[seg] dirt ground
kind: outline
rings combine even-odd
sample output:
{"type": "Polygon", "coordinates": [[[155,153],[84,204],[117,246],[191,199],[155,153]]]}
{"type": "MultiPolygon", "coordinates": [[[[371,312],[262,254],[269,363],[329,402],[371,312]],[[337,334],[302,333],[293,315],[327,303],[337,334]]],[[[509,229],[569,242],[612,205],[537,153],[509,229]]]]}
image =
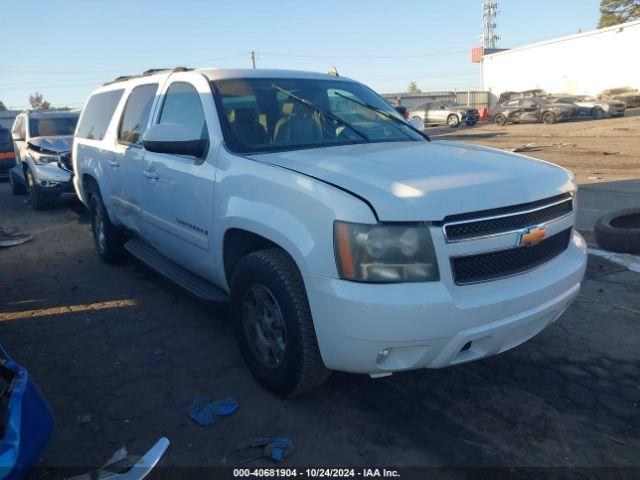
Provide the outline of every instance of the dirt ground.
{"type": "MultiPolygon", "coordinates": [[[[17,227],[34,235],[33,242],[0,251],[0,341],[17,361],[28,368],[48,400],[56,417],[56,431],[37,477],[61,478],[69,467],[95,468],[123,444],[133,453],[142,453],[163,435],[172,443],[161,465],[183,467],[273,466],[271,462],[258,460],[245,463],[235,446],[245,439],[264,434],[286,435],[294,441],[297,451],[281,465],[300,466],[555,467],[587,467],[636,467],[626,474],[640,473],[640,274],[590,255],[588,271],[580,297],[556,323],[527,343],[502,355],[449,369],[416,371],[376,380],[363,376],[336,373],[324,387],[286,402],[265,392],[250,376],[235,345],[226,307],[200,303],[132,259],[116,267],[103,264],[95,253],[87,216],[80,205],[64,206],[35,213],[23,197],[12,197],[6,182],[0,185],[0,226],[17,227]],[[231,395],[241,404],[237,412],[202,428],[186,416],[187,407],[199,393],[213,399],[231,395]]],[[[599,213],[615,207],[640,203],[640,114],[625,118],[551,125],[481,126],[456,130],[432,129],[434,137],[473,142],[505,149],[532,143],[546,147],[525,153],[572,169],[581,184],[591,183],[580,192],[580,228],[591,241],[593,221],[599,213]]]]}

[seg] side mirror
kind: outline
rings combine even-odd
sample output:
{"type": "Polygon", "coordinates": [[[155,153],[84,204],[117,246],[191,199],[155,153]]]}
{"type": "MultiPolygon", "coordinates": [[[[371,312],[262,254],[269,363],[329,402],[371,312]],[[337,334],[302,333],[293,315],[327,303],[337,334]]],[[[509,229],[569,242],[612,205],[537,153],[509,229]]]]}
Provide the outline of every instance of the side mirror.
{"type": "Polygon", "coordinates": [[[12,132],[12,138],[14,142],[17,141],[25,141],[25,138],[22,137],[19,132],[12,132]]]}
{"type": "Polygon", "coordinates": [[[424,129],[423,121],[418,118],[413,117],[409,119],[409,123],[415,128],[421,131],[424,129]]]}
{"type": "Polygon", "coordinates": [[[143,140],[143,147],[147,150],[152,152],[199,157],[203,155],[208,142],[207,140],[199,139],[194,138],[192,133],[184,126],[180,124],[170,123],[160,123],[150,127],[145,134],[143,140]]]}

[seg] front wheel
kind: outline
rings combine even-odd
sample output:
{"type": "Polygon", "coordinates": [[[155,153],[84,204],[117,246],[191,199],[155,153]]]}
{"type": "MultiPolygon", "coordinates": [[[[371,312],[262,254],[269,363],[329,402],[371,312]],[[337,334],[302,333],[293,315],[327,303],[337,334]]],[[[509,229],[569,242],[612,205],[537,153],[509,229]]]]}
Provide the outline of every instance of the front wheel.
{"type": "Polygon", "coordinates": [[[556,116],[554,112],[548,111],[543,114],[542,119],[543,123],[546,124],[552,124],[556,123],[556,116]]]}
{"type": "Polygon", "coordinates": [[[91,193],[89,204],[91,216],[92,231],[97,252],[101,259],[107,263],[112,264],[116,263],[125,256],[124,242],[124,238],[122,234],[111,222],[98,192],[91,193]]]}
{"type": "Polygon", "coordinates": [[[459,115],[452,114],[450,115],[449,115],[447,119],[447,123],[451,128],[455,128],[459,126],[460,124],[460,120],[458,116],[459,115]]]}
{"type": "Polygon", "coordinates": [[[591,112],[592,117],[595,119],[601,119],[605,117],[605,112],[603,108],[601,107],[594,107],[591,112]]]}
{"type": "Polygon", "coordinates": [[[42,198],[42,195],[34,179],[31,171],[27,168],[26,175],[26,179],[32,207],[34,210],[39,211],[46,209],[48,206],[47,202],[42,198]]]}
{"type": "Polygon", "coordinates": [[[231,284],[232,315],[236,339],[245,362],[256,379],[267,389],[283,397],[290,397],[307,391],[323,383],[330,375],[321,358],[305,289],[299,270],[291,258],[279,248],[254,252],[241,259],[234,271],[231,284]]]}

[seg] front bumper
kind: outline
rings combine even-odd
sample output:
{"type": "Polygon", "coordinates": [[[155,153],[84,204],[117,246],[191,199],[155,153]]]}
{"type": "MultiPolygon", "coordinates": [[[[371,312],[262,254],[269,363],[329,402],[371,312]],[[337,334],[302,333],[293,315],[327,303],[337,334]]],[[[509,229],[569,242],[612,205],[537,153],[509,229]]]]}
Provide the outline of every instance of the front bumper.
{"type": "Polygon", "coordinates": [[[0,346],[0,367],[3,377],[11,382],[10,396],[7,400],[6,427],[0,442],[0,478],[7,480],[19,479],[23,477],[29,468],[35,466],[45,449],[53,430],[53,416],[44,398],[30,377],[27,371],[6,355],[4,351],[0,346]]]}
{"type": "Polygon", "coordinates": [[[72,179],[73,174],[59,167],[57,163],[49,163],[42,165],[30,164],[37,190],[44,200],[50,202],[70,200],[77,198],[72,179]]]}
{"type": "Polygon", "coordinates": [[[568,249],[546,264],[518,276],[474,285],[454,286],[443,282],[391,284],[364,284],[308,274],[303,274],[321,354],[327,367],[336,370],[375,375],[420,368],[439,368],[474,360],[504,352],[530,339],[559,317],[577,295],[586,266],[586,244],[580,235],[574,232],[568,249]],[[380,355],[386,348],[388,355],[380,355]]]}

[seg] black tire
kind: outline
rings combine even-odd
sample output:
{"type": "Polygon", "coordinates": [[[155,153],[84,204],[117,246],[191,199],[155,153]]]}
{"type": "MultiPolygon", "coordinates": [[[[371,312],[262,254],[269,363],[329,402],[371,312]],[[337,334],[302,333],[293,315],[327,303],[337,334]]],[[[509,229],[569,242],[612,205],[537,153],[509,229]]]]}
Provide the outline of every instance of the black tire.
{"type": "Polygon", "coordinates": [[[640,253],[640,208],[635,208],[611,212],[603,216],[596,222],[594,230],[596,241],[604,249],[616,252],[637,254],[640,253]]]}
{"type": "Polygon", "coordinates": [[[31,204],[33,209],[37,211],[41,211],[45,209],[49,206],[47,202],[43,199],[38,187],[35,183],[35,181],[31,172],[28,168],[25,173],[28,188],[28,192],[30,196],[31,204]]]}
{"type": "Polygon", "coordinates": [[[555,113],[551,111],[548,111],[543,113],[542,118],[542,122],[545,124],[555,124],[556,122],[556,117],[555,113]]]}
{"type": "Polygon", "coordinates": [[[11,191],[13,195],[23,195],[27,194],[27,190],[24,184],[15,178],[13,171],[9,170],[9,180],[11,191]]]}
{"type": "Polygon", "coordinates": [[[101,259],[108,264],[115,264],[124,258],[126,254],[124,247],[124,236],[111,222],[101,199],[99,192],[92,192],[89,201],[89,208],[91,215],[91,223],[92,231],[97,252],[101,259]]]}
{"type": "Polygon", "coordinates": [[[591,116],[595,119],[602,119],[606,116],[604,109],[601,107],[597,106],[592,108],[591,112],[591,116]]]}
{"type": "Polygon", "coordinates": [[[507,122],[506,116],[500,113],[494,117],[494,123],[499,126],[505,126],[507,122]]]}
{"type": "Polygon", "coordinates": [[[460,120],[457,114],[450,114],[447,118],[447,125],[452,128],[456,128],[460,126],[460,120]]]}
{"type": "Polygon", "coordinates": [[[465,123],[469,126],[473,126],[477,124],[477,122],[475,121],[468,121],[465,123]]]}
{"type": "MultiPolygon", "coordinates": [[[[282,250],[275,248],[254,252],[242,258],[234,270],[231,283],[231,306],[235,335],[242,355],[246,364],[254,376],[265,388],[282,397],[290,397],[312,389],[326,381],[332,373],[325,366],[321,358],[309,305],[302,277],[294,261],[282,250]],[[247,319],[251,314],[253,304],[253,311],[262,311],[261,304],[256,304],[251,296],[255,289],[263,289],[270,294],[270,299],[277,309],[278,317],[281,323],[280,334],[284,340],[280,353],[283,357],[277,361],[275,353],[271,358],[273,365],[266,365],[267,359],[260,359],[257,350],[258,340],[250,338],[251,322],[247,319]]],[[[262,319],[253,326],[256,332],[264,327],[262,319]]],[[[272,310],[265,314],[272,319],[272,310]]],[[[269,330],[273,331],[273,321],[269,330]]]]}

